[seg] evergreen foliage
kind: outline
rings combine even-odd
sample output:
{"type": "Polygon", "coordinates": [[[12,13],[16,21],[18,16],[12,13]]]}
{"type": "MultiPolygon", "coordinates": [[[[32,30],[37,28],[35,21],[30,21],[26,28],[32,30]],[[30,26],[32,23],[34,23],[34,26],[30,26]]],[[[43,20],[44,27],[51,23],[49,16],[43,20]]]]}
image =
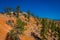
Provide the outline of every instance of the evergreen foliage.
{"type": "Polygon", "coordinates": [[[10,30],[10,32],[8,32],[6,39],[7,40],[20,40],[17,33],[13,30],[10,30]]]}
{"type": "Polygon", "coordinates": [[[19,17],[20,7],[21,6],[17,6],[16,9],[16,17],[18,18],[19,17]]]}
{"type": "Polygon", "coordinates": [[[27,15],[28,13],[28,18],[27,16],[29,22],[30,15],[30,11],[28,9],[27,15]]]}
{"type": "Polygon", "coordinates": [[[56,26],[54,22],[52,22],[51,27],[52,32],[55,32],[56,30],[56,26]]]}
{"type": "Polygon", "coordinates": [[[21,20],[18,18],[17,17],[16,24],[13,28],[11,31],[10,29],[10,31],[7,35],[6,40],[20,40],[18,36],[19,33],[20,35],[23,34],[24,30],[24,27],[25,23],[21,20]]]}
{"type": "Polygon", "coordinates": [[[17,31],[20,33],[23,33],[24,29],[24,27],[25,23],[23,22],[21,22],[23,21],[18,18],[16,22],[17,22],[16,26],[15,26],[17,31]]]}
{"type": "Polygon", "coordinates": [[[5,9],[4,7],[4,11],[8,14],[6,15],[11,15],[11,12],[14,12],[14,9],[10,7],[6,7],[5,9]]]}
{"type": "Polygon", "coordinates": [[[47,24],[46,20],[47,21],[46,19],[42,19],[41,24],[42,22],[42,26],[41,35],[43,40],[46,39],[45,36],[47,32],[48,28],[47,24]]]}
{"type": "MultiPolygon", "coordinates": [[[[47,22],[49,21],[45,18],[40,18],[32,14],[31,13],[28,9],[27,15],[24,14],[24,16],[28,18],[28,22],[31,15],[32,16],[38,20],[41,21],[42,26],[41,33],[42,40],[47,40],[45,36],[46,36],[47,31],[48,33],[49,28],[52,32],[51,33],[53,37],[54,35],[55,37],[57,31],[58,39],[59,40],[60,40],[60,26],[56,27],[55,21],[51,20],[53,21],[47,22]],[[55,35],[52,34],[53,32],[55,35]],[[50,25],[51,25],[51,26],[50,27],[50,25]]],[[[25,24],[19,17],[19,13],[21,12],[22,14],[22,11],[20,11],[20,6],[17,6],[15,11],[16,13],[17,20],[16,21],[16,25],[13,26],[15,27],[11,30],[10,31],[7,35],[7,36],[6,40],[20,40],[18,36],[18,34],[23,34],[24,30],[25,30],[24,26],[25,24]]],[[[12,8],[8,7],[7,7],[4,9],[7,14],[10,15],[12,14],[10,13],[14,10],[12,8]]],[[[9,20],[7,23],[7,24],[12,25],[12,21],[9,20]]],[[[38,23],[40,22],[35,23],[37,24],[38,27],[38,23]]]]}

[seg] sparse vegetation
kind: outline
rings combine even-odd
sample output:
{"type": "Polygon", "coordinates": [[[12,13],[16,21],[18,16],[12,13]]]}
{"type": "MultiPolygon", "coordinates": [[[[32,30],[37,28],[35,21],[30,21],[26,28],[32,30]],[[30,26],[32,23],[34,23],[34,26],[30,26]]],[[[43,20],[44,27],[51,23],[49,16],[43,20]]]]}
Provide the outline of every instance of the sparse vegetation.
{"type": "Polygon", "coordinates": [[[19,38],[17,33],[13,30],[10,30],[10,32],[8,32],[6,39],[7,40],[20,40],[20,38],[19,38]]]}
{"type": "MultiPolygon", "coordinates": [[[[51,20],[49,20],[47,21],[48,20],[43,18],[43,19],[39,19],[42,25],[42,28],[40,34],[41,34],[42,40],[45,40],[46,39],[47,40],[47,38],[45,36],[47,36],[47,34],[46,34],[48,31],[50,29],[51,30],[51,33],[50,34],[51,34],[51,38],[52,38],[52,35],[54,37],[53,40],[55,40],[58,37],[58,39],[57,40],[60,40],[60,33],[59,33],[60,28],[59,27],[56,27],[56,24],[54,20],[51,21],[51,20]],[[49,22],[48,22],[49,21],[49,22]],[[57,30],[57,31],[56,31],[57,30]],[[58,35],[58,36],[57,36],[58,35]]],[[[58,24],[57,24],[58,25],[58,24]]]]}
{"type": "Polygon", "coordinates": [[[51,29],[53,33],[54,32],[56,31],[56,26],[54,22],[54,20],[51,25],[51,29]]]}
{"type": "Polygon", "coordinates": [[[27,15],[28,13],[28,18],[27,16],[29,22],[30,15],[30,11],[28,9],[27,15]]]}
{"type": "MultiPolygon", "coordinates": [[[[39,17],[32,14],[32,15],[30,11],[27,12],[27,14],[21,14],[26,17],[26,22],[30,24],[29,22],[30,21],[29,19],[30,19],[31,16],[34,17],[34,20],[33,21],[35,20],[37,22],[33,26],[37,26],[38,27],[38,26],[40,27],[39,25],[42,24],[42,27],[41,27],[42,28],[41,31],[39,32],[41,35],[40,36],[41,36],[41,38],[38,37],[38,35],[36,36],[34,32],[33,33],[31,33],[32,36],[37,39],[36,40],[48,40],[47,37],[46,37],[48,34],[51,34],[51,35],[49,35],[52,38],[53,35],[54,38],[52,39],[55,40],[55,38],[57,38],[58,37],[58,39],[57,40],[60,40],[60,25],[57,27],[56,24],[54,20],[49,20],[47,18],[40,18],[39,17]],[[49,30],[51,30],[51,32],[49,33],[49,30]],[[27,19],[28,19],[28,20],[27,19]],[[48,34],[47,33],[48,33],[48,34]],[[57,35],[57,36],[56,36],[57,35]]],[[[19,35],[22,35],[25,30],[25,27],[24,28],[25,24],[27,24],[20,19],[20,16],[19,13],[22,13],[20,9],[20,6],[18,6],[16,7],[16,10],[13,11],[13,8],[7,7],[7,8],[5,8],[5,11],[8,15],[11,15],[11,13],[12,11],[14,12],[14,14],[16,14],[16,15],[14,15],[14,18],[16,16],[16,23],[12,28],[7,34],[6,40],[20,40],[19,35]]],[[[11,20],[6,21],[6,22],[8,25],[13,25],[15,23],[11,20]],[[13,23],[13,24],[12,23],[13,23]]],[[[34,28],[33,30],[41,30],[37,28],[37,29],[34,28]]],[[[32,24],[31,24],[32,25],[32,24]]],[[[58,25],[58,24],[57,24],[58,25]]],[[[32,32],[32,31],[31,31],[32,32]]],[[[37,33],[38,33],[38,32],[37,33]]]]}
{"type": "Polygon", "coordinates": [[[58,36],[58,40],[60,40],[60,26],[58,26],[57,28],[56,26],[56,31],[58,36]]]}
{"type": "Polygon", "coordinates": [[[24,26],[25,24],[26,23],[22,22],[23,21],[18,18],[16,22],[18,23],[15,25],[15,29],[16,29],[18,33],[22,34],[24,30],[24,26]]]}
{"type": "Polygon", "coordinates": [[[21,6],[17,6],[16,9],[16,17],[18,18],[19,17],[20,7],[21,6]]]}
{"type": "Polygon", "coordinates": [[[45,36],[47,32],[48,28],[47,23],[47,19],[42,19],[41,24],[42,22],[42,26],[41,35],[43,40],[46,39],[45,36]]]}
{"type": "MultiPolygon", "coordinates": [[[[13,28],[7,35],[6,40],[20,40],[18,36],[19,33],[19,35],[23,34],[24,30],[24,27],[25,23],[21,20],[18,18],[17,17],[16,24],[13,28]]],[[[11,23],[11,21],[8,22],[11,23]]]]}
{"type": "Polygon", "coordinates": [[[14,10],[14,9],[10,7],[6,7],[5,9],[4,7],[4,11],[8,14],[6,15],[11,15],[11,12],[15,11],[14,10]]]}

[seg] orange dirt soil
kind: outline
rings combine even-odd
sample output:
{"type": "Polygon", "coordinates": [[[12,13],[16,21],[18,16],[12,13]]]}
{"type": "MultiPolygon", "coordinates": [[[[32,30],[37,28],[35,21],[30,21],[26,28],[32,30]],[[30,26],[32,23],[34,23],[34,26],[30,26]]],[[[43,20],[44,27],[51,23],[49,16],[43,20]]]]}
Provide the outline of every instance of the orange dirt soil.
{"type": "MultiPolygon", "coordinates": [[[[10,32],[8,31],[12,29],[11,26],[6,24],[6,21],[9,20],[14,20],[14,23],[16,21],[15,18],[10,17],[5,15],[1,15],[0,13],[0,40],[5,40],[6,37],[8,32],[10,32]]],[[[22,40],[34,40],[34,38],[29,36],[25,35],[21,35],[20,38],[22,40]]],[[[28,30],[24,33],[26,34],[27,31],[27,34],[29,30],[28,30]]],[[[31,21],[33,21],[32,19],[31,21]]],[[[23,17],[23,19],[24,19],[24,18],[23,17]]]]}

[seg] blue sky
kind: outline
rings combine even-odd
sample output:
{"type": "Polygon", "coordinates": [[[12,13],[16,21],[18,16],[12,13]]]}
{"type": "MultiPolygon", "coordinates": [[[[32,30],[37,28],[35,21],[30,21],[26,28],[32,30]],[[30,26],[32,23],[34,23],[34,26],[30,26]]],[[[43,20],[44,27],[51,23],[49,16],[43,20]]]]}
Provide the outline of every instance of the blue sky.
{"type": "Polygon", "coordinates": [[[26,12],[28,11],[26,10],[30,10],[34,15],[44,18],[56,19],[60,19],[60,0],[0,0],[0,12],[3,11],[4,7],[8,6],[14,8],[18,5],[22,8],[20,9],[26,12]]]}

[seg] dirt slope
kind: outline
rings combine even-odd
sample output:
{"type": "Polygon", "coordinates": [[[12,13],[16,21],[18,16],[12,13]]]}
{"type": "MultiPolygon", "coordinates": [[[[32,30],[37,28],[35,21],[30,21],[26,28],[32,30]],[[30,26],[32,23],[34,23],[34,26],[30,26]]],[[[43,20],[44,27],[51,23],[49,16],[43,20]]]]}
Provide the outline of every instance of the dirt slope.
{"type": "Polygon", "coordinates": [[[10,18],[3,16],[5,15],[0,15],[0,40],[5,40],[6,35],[9,31],[11,28],[12,27],[6,24],[6,20],[9,20],[10,18]]]}
{"type": "MultiPolygon", "coordinates": [[[[8,20],[12,20],[16,21],[15,18],[4,15],[0,14],[0,40],[5,40],[6,36],[10,29],[11,31],[12,27],[11,26],[6,24],[7,19],[8,20]]],[[[28,31],[28,29],[23,33],[26,35],[21,35],[20,38],[22,40],[34,40],[34,38],[30,36],[29,36],[25,34],[29,34],[30,31],[31,33],[30,28],[28,31]]],[[[21,20],[25,19],[24,16],[21,16],[22,19],[21,20]]],[[[26,26],[27,28],[31,26],[30,24],[30,26],[28,25],[26,26]]],[[[31,21],[33,21],[32,19],[31,21]]]]}
{"type": "MultiPolygon", "coordinates": [[[[28,17],[27,19],[24,15],[21,15],[19,18],[24,22],[27,24],[24,26],[26,29],[23,34],[24,35],[19,35],[19,38],[22,40],[37,40],[30,34],[33,32],[40,38],[41,38],[40,33],[42,25],[41,23],[40,25],[40,22],[38,20],[31,16],[29,19],[29,23],[28,21],[28,17]]],[[[11,17],[8,15],[3,14],[5,15],[1,14],[0,14],[0,40],[5,40],[8,32],[10,32],[8,31],[12,29],[12,26],[7,24],[6,21],[11,20],[13,20],[15,25],[16,21],[16,17],[13,16],[11,17]]],[[[51,36],[46,36],[47,40],[53,40],[51,36]]],[[[50,34],[49,32],[48,34],[50,34]]],[[[40,21],[41,21],[41,20],[40,19],[40,21]]],[[[48,19],[48,21],[49,21],[49,20],[48,19]]],[[[34,36],[35,36],[35,35],[34,34],[34,36]]]]}

